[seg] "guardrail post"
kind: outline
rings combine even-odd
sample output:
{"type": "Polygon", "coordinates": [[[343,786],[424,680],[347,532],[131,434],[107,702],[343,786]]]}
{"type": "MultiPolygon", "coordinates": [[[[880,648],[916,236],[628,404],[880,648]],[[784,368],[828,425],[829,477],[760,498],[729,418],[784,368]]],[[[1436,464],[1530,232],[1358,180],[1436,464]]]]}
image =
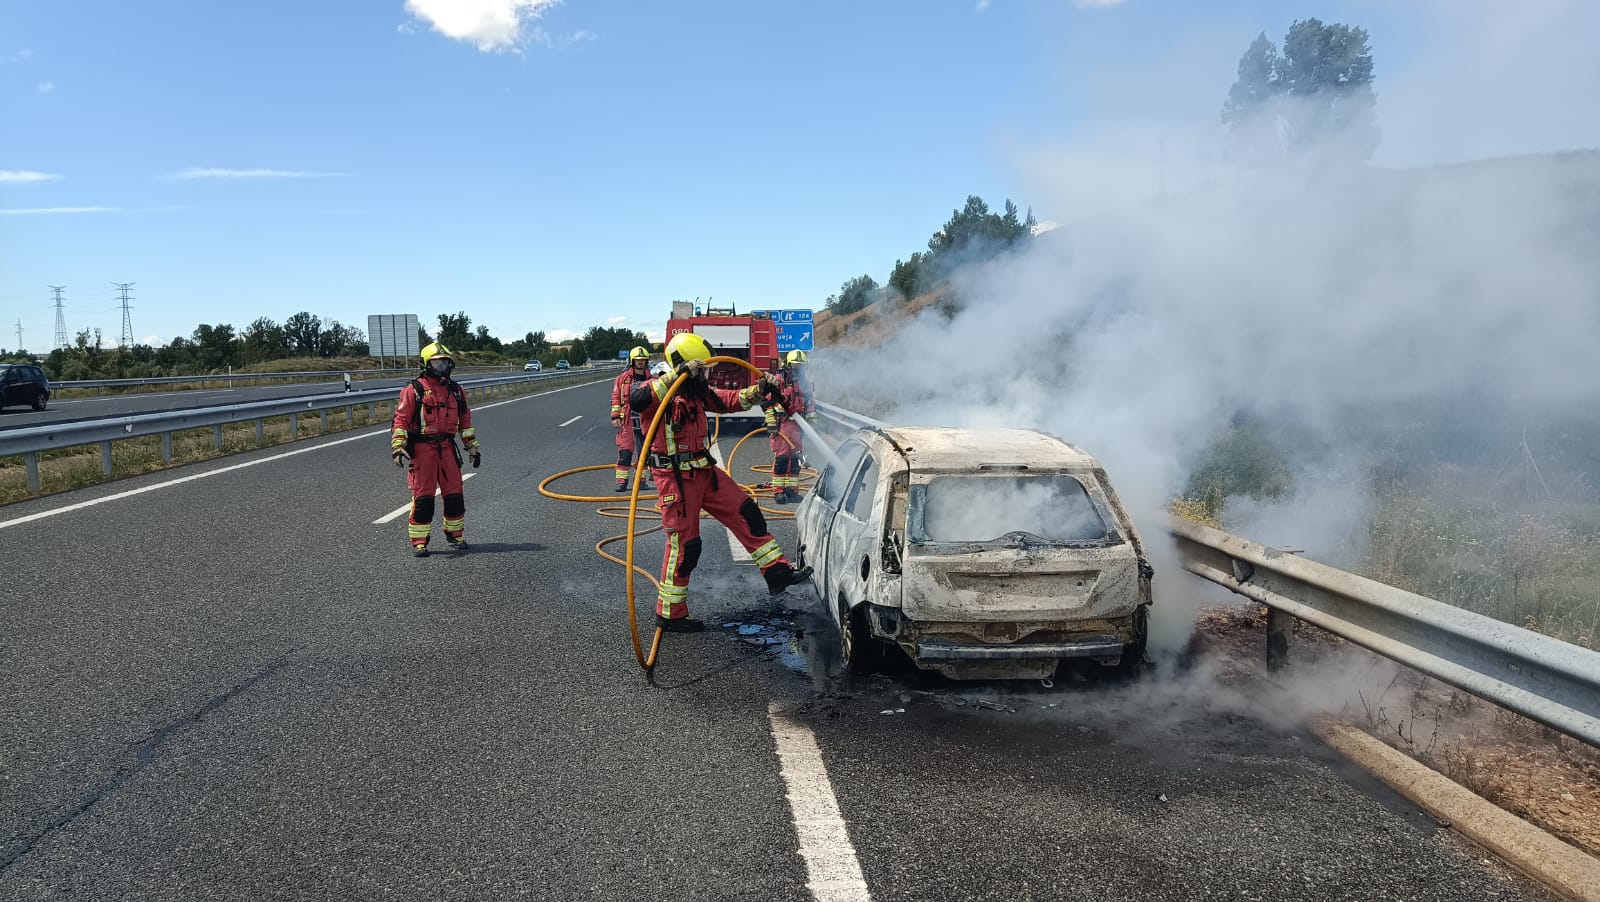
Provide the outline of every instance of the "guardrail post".
{"type": "Polygon", "coordinates": [[[264,444],[264,417],[259,417],[255,419],[256,433],[256,443],[259,445],[264,444]]]}
{"type": "Polygon", "coordinates": [[[369,402],[368,407],[368,414],[369,422],[377,418],[377,405],[375,401],[373,402],[369,402]]]}
{"type": "Polygon", "coordinates": [[[27,485],[30,494],[39,494],[41,490],[37,453],[30,452],[24,455],[27,485]]]}
{"type": "Polygon", "coordinates": [[[221,452],[223,448],[223,424],[218,424],[214,427],[213,442],[214,450],[221,452]]]}
{"type": "Polygon", "coordinates": [[[346,425],[349,429],[354,427],[354,405],[348,405],[345,407],[346,415],[346,425]]]}
{"type": "Polygon", "coordinates": [[[110,477],[113,473],[112,440],[101,441],[101,455],[102,471],[104,476],[110,477]]]}
{"type": "Polygon", "coordinates": [[[298,413],[291,413],[289,416],[289,424],[291,435],[291,440],[297,440],[299,428],[298,425],[298,413]]]}
{"type": "Polygon", "coordinates": [[[320,434],[326,434],[328,431],[328,413],[325,407],[320,413],[320,434]]]}
{"type": "Polygon", "coordinates": [[[170,464],[172,461],[172,431],[166,431],[161,433],[162,458],[163,463],[170,464]]]}
{"type": "Polygon", "coordinates": [[[1288,666],[1290,647],[1294,626],[1293,616],[1276,608],[1269,607],[1267,611],[1267,664],[1269,671],[1278,671],[1288,666]]]}

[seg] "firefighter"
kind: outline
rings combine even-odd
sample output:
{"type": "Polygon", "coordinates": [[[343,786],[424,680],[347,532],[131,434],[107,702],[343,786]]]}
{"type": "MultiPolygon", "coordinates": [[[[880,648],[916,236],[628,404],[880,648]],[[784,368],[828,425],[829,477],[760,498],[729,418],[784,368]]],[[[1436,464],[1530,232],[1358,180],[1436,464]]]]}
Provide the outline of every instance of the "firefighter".
{"type": "Polygon", "coordinates": [[[814,422],[816,416],[808,384],[803,375],[808,356],[802,350],[792,350],[785,356],[783,365],[776,378],[777,388],[765,406],[765,421],[773,458],[773,474],[771,484],[774,502],[778,504],[798,503],[802,500],[799,490],[803,436],[795,418],[803,416],[814,422]]]}
{"type": "MultiPolygon", "coordinates": [[[[793,569],[769,531],[760,507],[710,455],[707,412],[728,413],[746,410],[777,385],[771,374],[742,390],[713,389],[706,383],[712,349],[701,336],[681,332],[668,343],[665,354],[668,365],[690,376],[667,408],[646,460],[657,482],[658,506],[667,535],[657,603],[657,627],[682,633],[703,630],[703,622],[688,616],[688,583],[701,555],[700,515],[703,508],[724,525],[750,554],[761,571],[771,594],[780,595],[787,587],[804,582],[812,572],[810,568],[793,569]]],[[[672,373],[635,385],[629,397],[630,407],[647,422],[652,421],[676,377],[672,373]]]]}
{"type": "Polygon", "coordinates": [[[435,342],[421,350],[422,374],[402,388],[393,423],[391,447],[395,466],[406,466],[409,457],[408,482],[413,498],[408,530],[413,556],[427,557],[437,489],[443,496],[443,529],[448,545],[461,552],[468,547],[463,535],[465,510],[460,452],[455,440],[459,434],[475,470],[481,464],[481,450],[461,385],[450,378],[454,357],[445,345],[435,342]]]}
{"type": "Polygon", "coordinates": [[[635,449],[642,444],[642,428],[639,415],[629,409],[629,393],[636,383],[648,381],[650,377],[649,366],[650,351],[645,347],[637,346],[630,350],[628,357],[629,365],[613,382],[610,411],[611,423],[616,431],[617,461],[615,470],[616,484],[615,491],[619,493],[628,491],[627,480],[632,471],[635,449]]]}

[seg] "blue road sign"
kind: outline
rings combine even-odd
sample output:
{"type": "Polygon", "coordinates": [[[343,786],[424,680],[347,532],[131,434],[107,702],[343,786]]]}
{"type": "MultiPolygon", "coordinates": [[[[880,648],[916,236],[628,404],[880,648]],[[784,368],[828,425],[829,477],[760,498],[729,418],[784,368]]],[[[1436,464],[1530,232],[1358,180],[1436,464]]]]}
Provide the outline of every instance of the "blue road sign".
{"type": "Polygon", "coordinates": [[[780,324],[809,324],[813,322],[813,310],[778,310],[771,312],[773,320],[780,324]]]}
{"type": "Polygon", "coordinates": [[[810,321],[786,324],[779,320],[776,329],[776,340],[777,350],[782,354],[795,350],[810,351],[814,350],[814,338],[812,325],[810,321]]]}

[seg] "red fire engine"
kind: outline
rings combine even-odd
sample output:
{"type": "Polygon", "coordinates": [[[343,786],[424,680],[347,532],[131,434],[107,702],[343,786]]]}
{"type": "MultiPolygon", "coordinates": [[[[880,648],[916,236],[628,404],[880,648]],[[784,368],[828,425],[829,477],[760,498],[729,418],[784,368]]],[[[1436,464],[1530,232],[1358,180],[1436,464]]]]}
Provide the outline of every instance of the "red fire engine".
{"type": "MultiPolygon", "coordinates": [[[[666,341],[683,332],[693,332],[706,340],[715,355],[733,357],[746,361],[766,372],[776,372],[781,362],[777,347],[777,327],[768,314],[761,312],[741,315],[733,308],[697,308],[693,302],[674,301],[672,315],[667,324],[666,341]]],[[[714,388],[743,389],[754,382],[755,376],[746,368],[728,363],[721,363],[714,366],[708,378],[714,388]]],[[[751,408],[754,414],[759,415],[760,408],[751,408]]]]}

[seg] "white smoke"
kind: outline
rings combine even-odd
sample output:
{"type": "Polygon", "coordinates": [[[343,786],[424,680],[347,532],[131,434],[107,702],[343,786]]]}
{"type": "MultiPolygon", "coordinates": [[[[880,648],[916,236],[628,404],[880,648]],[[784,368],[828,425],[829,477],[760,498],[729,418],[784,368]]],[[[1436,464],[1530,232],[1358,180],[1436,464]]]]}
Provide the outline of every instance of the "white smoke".
{"type": "MultiPolygon", "coordinates": [[[[1166,504],[1181,491],[1198,456],[1240,414],[1296,436],[1288,456],[1299,486],[1292,497],[1238,508],[1251,539],[1306,549],[1310,557],[1337,562],[1359,556],[1367,486],[1361,475],[1371,449],[1350,432],[1368,413],[1470,394],[1479,404],[1465,416],[1491,418],[1532,405],[1595,408],[1600,398],[1600,253],[1600,153],[1559,154],[1471,165],[1404,169],[1319,163],[1246,174],[1224,169],[1222,129],[1213,123],[1248,33],[1216,53],[1224,61],[1214,105],[1163,131],[1186,145],[1157,161],[1155,130],[1141,128],[1138,108],[1070,146],[1019,153],[1040,213],[1063,226],[1037,238],[1023,255],[961,271],[953,285],[964,307],[952,320],[931,309],[878,350],[815,355],[819,391],[893,422],[952,426],[1024,425],[1061,435],[1095,455],[1106,467],[1152,547],[1164,544],[1166,504]],[[1149,139],[1137,154],[1111,152],[1141,133],[1149,139]]],[[[1484,2],[1429,5],[1457,38],[1387,70],[1378,56],[1379,125],[1394,144],[1379,159],[1415,159],[1426,135],[1453,134],[1462,159],[1482,150],[1560,151],[1578,139],[1600,144],[1600,118],[1586,113],[1600,83],[1600,63],[1571,38],[1600,26],[1600,5],[1545,0],[1516,8],[1484,2]],[[1501,77],[1494,98],[1541,97],[1539,103],[1484,105],[1474,97],[1477,78],[1453,84],[1448,76],[1481,61],[1501,77]],[[1509,127],[1516,140],[1494,138],[1509,127]]],[[[1157,641],[1179,642],[1203,591],[1158,551],[1157,641]]]]}

